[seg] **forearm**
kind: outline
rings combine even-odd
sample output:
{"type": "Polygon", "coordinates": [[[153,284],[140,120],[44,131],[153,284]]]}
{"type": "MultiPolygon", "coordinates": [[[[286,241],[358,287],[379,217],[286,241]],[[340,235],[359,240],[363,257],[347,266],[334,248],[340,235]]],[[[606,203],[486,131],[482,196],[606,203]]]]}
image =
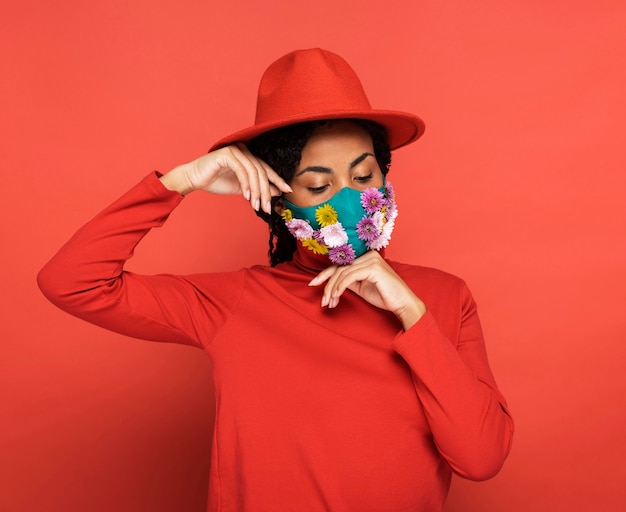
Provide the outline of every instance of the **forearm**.
{"type": "Polygon", "coordinates": [[[467,478],[478,480],[489,478],[498,472],[510,449],[513,430],[513,423],[507,411],[505,400],[497,388],[488,364],[479,323],[472,302],[461,329],[459,343],[453,343],[441,330],[433,314],[428,312],[408,331],[398,335],[394,341],[394,348],[409,365],[413,374],[415,388],[423,407],[433,433],[434,440],[441,454],[456,472],[467,478]]]}
{"type": "Polygon", "coordinates": [[[169,307],[163,307],[164,286],[183,288],[171,279],[165,284],[165,277],[137,276],[124,272],[125,262],[131,257],[136,246],[150,230],[163,224],[174,207],[181,201],[182,197],[165,189],[155,175],[151,175],[104,210],[79,230],[38,273],[38,283],[45,296],[58,307],[71,314],[106,328],[132,336],[150,339],[194,343],[189,337],[182,334],[169,320],[168,315],[173,314],[169,307]]]}

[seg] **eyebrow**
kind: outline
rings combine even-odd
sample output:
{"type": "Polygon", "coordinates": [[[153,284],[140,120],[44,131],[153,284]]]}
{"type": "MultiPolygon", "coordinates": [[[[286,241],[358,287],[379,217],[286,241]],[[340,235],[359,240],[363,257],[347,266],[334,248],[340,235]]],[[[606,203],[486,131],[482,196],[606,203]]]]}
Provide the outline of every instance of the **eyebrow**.
{"type": "MultiPolygon", "coordinates": [[[[299,176],[307,172],[331,173],[334,171],[330,168],[321,166],[309,166],[297,172],[295,176],[299,176]]],[[[355,167],[368,157],[370,156],[375,157],[375,155],[369,152],[365,152],[351,162],[348,169],[352,169],[355,167]]]]}

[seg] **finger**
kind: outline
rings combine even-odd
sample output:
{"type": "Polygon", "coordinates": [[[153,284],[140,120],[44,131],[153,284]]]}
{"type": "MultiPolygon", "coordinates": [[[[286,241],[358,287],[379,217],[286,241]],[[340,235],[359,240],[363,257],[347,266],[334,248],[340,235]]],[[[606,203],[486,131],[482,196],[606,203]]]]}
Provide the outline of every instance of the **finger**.
{"type": "Polygon", "coordinates": [[[355,281],[356,274],[353,269],[346,266],[340,271],[335,273],[329,280],[324,290],[323,302],[327,303],[331,308],[336,307],[342,294],[349,285],[355,281]]]}
{"type": "Polygon", "coordinates": [[[242,194],[246,200],[250,201],[250,185],[247,172],[244,164],[239,157],[235,146],[230,146],[223,148],[224,153],[220,159],[219,164],[224,171],[224,172],[231,171],[235,176],[240,188],[242,194]]]}
{"type": "MultiPolygon", "coordinates": [[[[339,267],[337,265],[333,265],[323,270],[308,283],[309,286],[318,286],[331,279],[334,274],[338,271],[339,267]]],[[[328,292],[327,294],[328,286],[327,284],[324,288],[322,297],[321,306],[322,307],[329,305],[330,294],[328,292]]]]}
{"type": "Polygon", "coordinates": [[[244,154],[248,157],[257,170],[259,180],[261,204],[264,210],[271,215],[271,197],[282,195],[282,192],[292,192],[291,188],[280,175],[269,166],[266,162],[252,154],[246,146],[240,147],[244,154]]]}
{"type": "Polygon", "coordinates": [[[293,192],[292,188],[289,185],[283,178],[266,163],[262,159],[260,161],[267,175],[270,182],[280,191],[273,195],[280,195],[280,192],[293,192]]]}
{"type": "Polygon", "coordinates": [[[249,201],[252,207],[257,211],[261,208],[261,198],[262,180],[260,180],[259,171],[255,159],[249,152],[243,143],[238,143],[234,146],[238,152],[238,157],[246,169],[247,177],[249,183],[250,195],[249,201]]]}
{"type": "Polygon", "coordinates": [[[337,271],[338,267],[337,265],[332,265],[323,270],[308,283],[309,286],[318,286],[326,281],[337,271]]]}
{"type": "Polygon", "coordinates": [[[370,281],[373,285],[378,281],[379,271],[382,270],[379,264],[381,260],[379,258],[365,257],[356,260],[350,265],[344,266],[331,277],[328,282],[325,289],[325,300],[330,306],[335,308],[346,289],[350,289],[356,293],[359,293],[360,284],[365,281],[370,281]]]}
{"type": "Polygon", "coordinates": [[[334,272],[328,276],[326,284],[324,288],[322,300],[322,306],[328,306],[329,308],[336,307],[339,301],[339,298],[343,292],[338,292],[338,284],[344,281],[346,275],[350,274],[351,264],[346,266],[336,267],[334,272]]]}
{"type": "Polygon", "coordinates": [[[246,159],[248,164],[252,170],[251,182],[257,185],[257,188],[252,193],[256,211],[261,207],[267,214],[271,213],[271,195],[270,184],[268,178],[267,173],[262,164],[262,161],[253,155],[244,144],[241,143],[237,145],[240,150],[246,159]]]}

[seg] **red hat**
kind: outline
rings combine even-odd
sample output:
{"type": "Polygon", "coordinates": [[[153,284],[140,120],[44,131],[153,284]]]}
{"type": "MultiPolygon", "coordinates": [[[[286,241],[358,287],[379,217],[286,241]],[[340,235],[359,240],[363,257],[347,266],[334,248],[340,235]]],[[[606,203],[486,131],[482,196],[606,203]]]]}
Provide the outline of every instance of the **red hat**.
{"type": "Polygon", "coordinates": [[[268,67],[261,79],[258,92],[255,124],[220,140],[211,146],[210,151],[236,142],[246,142],[267,131],[284,126],[301,122],[315,120],[354,118],[370,120],[378,123],[388,130],[390,149],[398,148],[414,141],[424,133],[425,125],[420,118],[411,114],[397,111],[373,109],[370,105],[360,80],[347,62],[339,56],[331,52],[318,48],[292,52],[278,59],[268,67]]]}

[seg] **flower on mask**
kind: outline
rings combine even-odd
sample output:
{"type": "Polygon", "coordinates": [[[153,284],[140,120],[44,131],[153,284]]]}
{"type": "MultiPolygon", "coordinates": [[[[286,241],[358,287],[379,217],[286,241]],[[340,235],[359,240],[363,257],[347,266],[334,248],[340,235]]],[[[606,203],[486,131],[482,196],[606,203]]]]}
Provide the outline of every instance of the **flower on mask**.
{"type": "Polygon", "coordinates": [[[397,207],[395,201],[391,201],[387,200],[387,202],[384,208],[385,208],[385,212],[384,212],[387,219],[388,220],[394,220],[397,216],[397,207]]]}
{"type": "Polygon", "coordinates": [[[336,211],[330,204],[326,203],[315,210],[315,218],[321,227],[324,227],[338,222],[338,217],[336,211]]]}
{"type": "Polygon", "coordinates": [[[319,237],[323,242],[326,245],[330,248],[338,247],[344,245],[348,243],[348,236],[346,232],[341,223],[337,222],[323,227],[319,230],[319,237]]]}
{"type": "Polygon", "coordinates": [[[314,231],[310,224],[307,221],[300,219],[295,218],[290,221],[286,222],[287,227],[290,232],[296,239],[301,240],[310,239],[314,236],[314,231]]]}
{"type": "Polygon", "coordinates": [[[369,249],[378,250],[382,249],[388,245],[391,237],[391,234],[394,228],[395,224],[395,220],[390,220],[385,223],[383,227],[382,231],[378,237],[370,242],[366,244],[369,249]]]}
{"type": "Polygon", "coordinates": [[[361,196],[361,200],[363,207],[367,210],[365,203],[372,205],[377,202],[378,207],[369,212],[369,216],[364,217],[357,225],[357,235],[366,245],[369,250],[379,250],[387,246],[389,243],[397,215],[397,209],[395,201],[395,193],[390,183],[386,183],[385,188],[385,195],[383,196],[378,189],[371,188],[363,192],[361,196]],[[380,201],[379,194],[383,198],[380,201]]]}
{"type": "Polygon", "coordinates": [[[372,214],[380,210],[384,203],[385,198],[381,192],[376,188],[369,188],[364,191],[361,195],[361,204],[365,210],[367,214],[372,214]]]}
{"type": "MultiPolygon", "coordinates": [[[[348,228],[352,234],[356,229],[356,236],[359,240],[349,238],[354,234],[349,235],[346,229],[339,220],[337,211],[330,203],[325,203],[317,207],[314,212],[315,219],[320,227],[315,230],[307,220],[294,218],[292,210],[286,209],[282,215],[286,225],[291,234],[306,248],[317,254],[327,255],[331,262],[338,265],[347,265],[353,262],[356,257],[354,247],[364,241],[367,250],[380,250],[388,245],[391,237],[397,215],[397,210],[394,190],[391,184],[387,182],[382,193],[378,188],[368,188],[359,195],[360,205],[364,214],[355,227],[348,228]]],[[[353,205],[358,209],[358,205],[353,205]]]]}
{"type": "Polygon", "coordinates": [[[374,220],[370,217],[363,217],[358,223],[356,227],[357,229],[357,234],[359,238],[367,243],[373,241],[379,237],[381,233],[381,229],[374,220]]]}
{"type": "Polygon", "coordinates": [[[303,247],[307,248],[313,252],[314,254],[318,254],[323,255],[327,254],[329,250],[328,247],[322,244],[314,238],[305,239],[301,240],[303,247]]]}
{"type": "Polygon", "coordinates": [[[387,204],[390,202],[395,204],[395,190],[391,182],[387,182],[385,183],[386,195],[386,200],[387,204]]]}
{"type": "Polygon", "coordinates": [[[328,249],[328,255],[331,262],[337,265],[347,265],[353,262],[356,256],[351,244],[346,244],[341,246],[328,249]]]}

